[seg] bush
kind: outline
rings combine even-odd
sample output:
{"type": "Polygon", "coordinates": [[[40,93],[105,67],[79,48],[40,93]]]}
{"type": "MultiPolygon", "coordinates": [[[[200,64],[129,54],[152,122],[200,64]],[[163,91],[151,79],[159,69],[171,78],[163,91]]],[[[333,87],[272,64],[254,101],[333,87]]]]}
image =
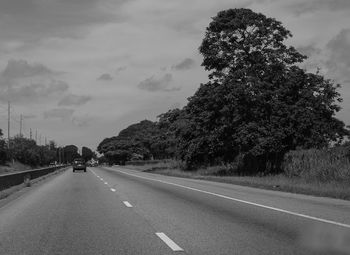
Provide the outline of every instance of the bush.
{"type": "Polygon", "coordinates": [[[339,181],[344,182],[350,182],[350,147],[342,146],[332,148],[319,150],[315,149],[290,151],[285,155],[283,167],[285,174],[289,177],[300,177],[307,180],[315,180],[323,182],[339,181]]]}
{"type": "Polygon", "coordinates": [[[166,160],[135,160],[133,161],[126,161],[125,164],[128,165],[140,165],[138,166],[143,165],[155,164],[159,163],[168,161],[166,160]]]}

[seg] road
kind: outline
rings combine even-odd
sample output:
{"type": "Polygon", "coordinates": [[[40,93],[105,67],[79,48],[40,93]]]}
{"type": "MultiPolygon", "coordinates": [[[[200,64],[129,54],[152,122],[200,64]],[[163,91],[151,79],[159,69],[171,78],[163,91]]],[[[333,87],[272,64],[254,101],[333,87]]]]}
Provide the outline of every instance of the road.
{"type": "Polygon", "coordinates": [[[350,254],[350,201],[315,197],[263,190],[227,184],[157,175],[115,167],[97,167],[88,169],[87,173],[67,171],[41,184],[0,208],[0,254],[32,255],[47,254],[153,254],[211,254],[350,254]]]}

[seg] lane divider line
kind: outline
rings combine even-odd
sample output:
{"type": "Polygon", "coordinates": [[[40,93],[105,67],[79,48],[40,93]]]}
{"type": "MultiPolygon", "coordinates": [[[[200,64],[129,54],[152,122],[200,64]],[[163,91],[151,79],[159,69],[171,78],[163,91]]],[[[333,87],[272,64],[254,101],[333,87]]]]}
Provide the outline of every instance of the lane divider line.
{"type": "Polygon", "coordinates": [[[123,201],[124,205],[129,208],[130,208],[134,207],[127,201],[123,201]]]}
{"type": "Polygon", "coordinates": [[[165,234],[161,232],[157,232],[156,235],[169,247],[174,251],[185,251],[179,246],[165,234]]]}
{"type": "Polygon", "coordinates": [[[116,169],[106,168],[108,169],[122,173],[126,175],[127,175],[139,178],[149,180],[179,187],[186,189],[203,193],[230,200],[258,207],[275,211],[295,216],[312,220],[324,223],[326,223],[350,229],[350,225],[348,224],[338,222],[307,215],[286,210],[269,206],[264,205],[235,198],[215,193],[190,187],[178,184],[160,180],[146,177],[140,176],[134,174],[128,173],[116,169]]]}
{"type": "MultiPolygon", "coordinates": [[[[94,170],[89,169],[92,173],[102,181],[104,180],[93,171],[94,170]]],[[[116,189],[112,188],[109,189],[113,192],[116,192],[116,189]]],[[[108,186],[110,185],[106,182],[103,183],[108,186]]]]}

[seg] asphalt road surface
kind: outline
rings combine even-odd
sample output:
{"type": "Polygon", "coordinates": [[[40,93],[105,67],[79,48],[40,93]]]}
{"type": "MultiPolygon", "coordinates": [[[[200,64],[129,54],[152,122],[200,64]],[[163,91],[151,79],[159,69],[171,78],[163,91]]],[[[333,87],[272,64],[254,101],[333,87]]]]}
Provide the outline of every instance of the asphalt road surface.
{"type": "Polygon", "coordinates": [[[235,254],[350,254],[350,202],[346,201],[269,191],[227,184],[163,176],[114,167],[88,168],[88,173],[67,171],[41,184],[0,208],[0,254],[32,255],[47,254],[97,254],[150,254],[196,254],[200,255],[235,254]]]}

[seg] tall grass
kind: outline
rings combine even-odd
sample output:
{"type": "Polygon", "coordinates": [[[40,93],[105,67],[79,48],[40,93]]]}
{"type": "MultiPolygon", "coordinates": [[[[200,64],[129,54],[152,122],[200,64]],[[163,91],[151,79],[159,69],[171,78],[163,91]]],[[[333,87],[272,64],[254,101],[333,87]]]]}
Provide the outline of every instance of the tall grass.
{"type": "Polygon", "coordinates": [[[289,177],[299,177],[309,181],[334,182],[345,182],[350,183],[350,147],[341,146],[332,148],[320,150],[315,149],[290,151],[285,155],[283,167],[285,174],[289,177]]]}

